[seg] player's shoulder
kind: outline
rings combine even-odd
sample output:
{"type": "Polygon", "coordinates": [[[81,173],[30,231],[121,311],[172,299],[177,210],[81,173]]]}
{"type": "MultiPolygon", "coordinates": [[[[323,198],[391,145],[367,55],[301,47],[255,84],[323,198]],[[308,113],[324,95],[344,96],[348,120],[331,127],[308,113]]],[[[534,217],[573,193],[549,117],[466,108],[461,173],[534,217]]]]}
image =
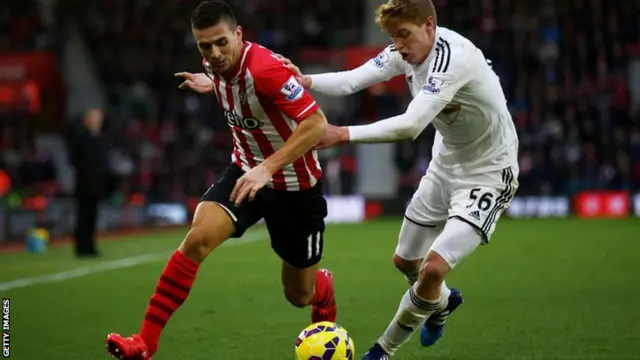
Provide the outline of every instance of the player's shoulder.
{"type": "Polygon", "coordinates": [[[294,73],[286,67],[274,52],[265,47],[255,43],[251,43],[252,48],[249,49],[248,68],[251,73],[256,89],[272,93],[276,91],[285,96],[287,100],[292,101],[302,98],[305,92],[303,87],[297,81],[294,73]]]}
{"type": "Polygon", "coordinates": [[[377,56],[371,59],[370,62],[373,65],[378,68],[383,68],[389,66],[394,66],[399,65],[404,63],[402,57],[393,44],[390,44],[380,51],[377,56]]]}
{"type": "Polygon", "coordinates": [[[273,51],[259,44],[248,42],[247,45],[248,49],[247,50],[247,67],[254,77],[269,76],[269,73],[275,70],[286,70],[282,62],[273,51]]]}
{"type": "Polygon", "coordinates": [[[447,49],[456,53],[461,53],[473,51],[477,48],[469,39],[455,31],[451,29],[444,27],[437,27],[436,39],[436,43],[448,45],[447,49]]]}
{"type": "Polygon", "coordinates": [[[433,67],[433,72],[450,73],[472,71],[479,64],[484,64],[485,60],[481,50],[475,46],[472,41],[453,30],[443,27],[438,27],[435,42],[435,47],[438,54],[432,61],[433,67]]]}

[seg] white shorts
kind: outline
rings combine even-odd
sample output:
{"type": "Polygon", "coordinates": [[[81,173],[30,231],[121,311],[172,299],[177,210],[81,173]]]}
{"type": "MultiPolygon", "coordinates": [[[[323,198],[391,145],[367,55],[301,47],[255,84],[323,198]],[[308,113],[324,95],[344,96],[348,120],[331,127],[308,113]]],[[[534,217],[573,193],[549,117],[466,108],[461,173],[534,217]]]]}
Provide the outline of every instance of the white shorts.
{"type": "Polygon", "coordinates": [[[474,228],[462,220],[457,218],[452,218],[445,223],[444,227],[430,227],[418,225],[406,219],[403,221],[400,232],[395,254],[402,259],[409,261],[423,260],[427,256],[429,251],[433,251],[440,255],[447,263],[451,269],[455,268],[461,261],[473,252],[478,246],[482,244],[483,238],[474,228]]]}
{"type": "Polygon", "coordinates": [[[518,188],[518,179],[519,170],[516,165],[502,170],[470,175],[465,177],[453,176],[431,166],[422,180],[405,213],[406,219],[417,225],[442,227],[449,218],[457,218],[470,225],[480,233],[483,243],[488,243],[494,231],[498,220],[505,209],[509,207],[510,202],[518,188]]]}

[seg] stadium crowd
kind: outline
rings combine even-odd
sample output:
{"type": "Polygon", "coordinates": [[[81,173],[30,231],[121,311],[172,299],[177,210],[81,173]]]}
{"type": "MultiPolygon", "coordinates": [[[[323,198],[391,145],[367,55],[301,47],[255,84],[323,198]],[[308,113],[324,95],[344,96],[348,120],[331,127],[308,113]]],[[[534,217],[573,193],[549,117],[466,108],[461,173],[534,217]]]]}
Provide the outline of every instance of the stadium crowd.
{"type": "MultiPolygon", "coordinates": [[[[454,29],[474,41],[492,61],[504,87],[520,137],[520,194],[572,194],[583,189],[617,189],[640,190],[640,112],[631,101],[628,86],[626,45],[640,41],[640,10],[630,2],[595,0],[540,1],[502,0],[465,1],[438,0],[439,25],[454,29]]],[[[189,30],[189,13],[196,1],[174,0],[158,5],[149,0],[102,0],[90,1],[71,0],[62,2],[61,13],[78,22],[105,85],[112,108],[108,111],[106,124],[119,160],[120,192],[141,192],[151,199],[176,200],[201,194],[228,161],[231,139],[214,100],[177,89],[178,81],[171,76],[176,71],[200,71],[199,58],[189,30]]],[[[297,61],[298,50],[305,47],[335,49],[363,42],[364,9],[360,1],[244,0],[240,17],[247,39],[258,42],[297,61]]],[[[19,16],[3,14],[0,23],[5,28],[0,46],[3,50],[43,49],[47,38],[40,21],[24,2],[9,2],[19,16]]],[[[346,107],[348,112],[329,115],[342,124],[372,121],[401,112],[410,98],[408,92],[399,96],[380,90],[353,95],[350,100],[359,106],[346,107]]],[[[397,157],[401,191],[411,191],[428,163],[433,133],[431,129],[414,144],[397,144],[397,157]]],[[[21,167],[37,154],[32,145],[8,142],[16,122],[0,122],[3,135],[0,167],[21,167]],[[6,156],[11,146],[13,158],[6,156]]],[[[357,166],[352,148],[347,147],[323,160],[339,166],[343,181],[342,192],[354,192],[353,175],[357,166]]],[[[20,185],[20,171],[9,171],[20,185]]]]}
{"type": "MultiPolygon", "coordinates": [[[[38,192],[45,194],[56,194],[55,177],[55,171],[50,158],[40,149],[35,146],[33,141],[34,135],[29,125],[29,105],[25,102],[23,111],[13,109],[6,105],[8,95],[4,88],[0,86],[0,206],[4,201],[12,202],[12,196],[2,196],[4,188],[11,181],[15,190],[22,191],[37,183],[44,186],[38,186],[38,192]]],[[[43,8],[37,0],[4,2],[0,7],[0,55],[14,53],[36,51],[59,52],[60,46],[55,20],[50,16],[43,16],[43,8]]],[[[2,80],[13,77],[10,69],[2,69],[2,80]]]]}

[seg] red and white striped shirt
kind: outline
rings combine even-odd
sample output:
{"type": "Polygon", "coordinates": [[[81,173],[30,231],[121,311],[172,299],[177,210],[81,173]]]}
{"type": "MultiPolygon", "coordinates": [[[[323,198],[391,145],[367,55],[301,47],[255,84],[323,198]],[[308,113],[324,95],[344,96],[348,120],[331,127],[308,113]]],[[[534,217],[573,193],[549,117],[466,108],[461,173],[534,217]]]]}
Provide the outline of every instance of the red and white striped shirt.
{"type": "MultiPolygon", "coordinates": [[[[319,108],[312,96],[296,81],[295,77],[271,51],[255,43],[245,42],[236,74],[232,79],[214,73],[205,59],[203,65],[207,75],[214,81],[214,91],[232,133],[234,145],[231,161],[246,172],[259,164],[283,146],[301,121],[305,119],[319,108]]],[[[295,191],[308,189],[314,186],[320,178],[322,171],[315,150],[310,150],[300,158],[275,173],[267,186],[281,190],[295,191]]]]}

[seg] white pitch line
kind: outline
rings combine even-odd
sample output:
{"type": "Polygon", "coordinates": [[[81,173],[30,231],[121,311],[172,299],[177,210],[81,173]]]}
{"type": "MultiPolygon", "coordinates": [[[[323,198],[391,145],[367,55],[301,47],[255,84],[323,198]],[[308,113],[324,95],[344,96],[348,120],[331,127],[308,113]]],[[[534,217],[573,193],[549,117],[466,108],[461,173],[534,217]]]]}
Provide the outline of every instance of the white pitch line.
{"type": "MultiPolygon", "coordinates": [[[[18,288],[28,287],[40,284],[60,282],[66,280],[105,272],[133,267],[140,265],[168,259],[166,258],[175,250],[167,251],[158,252],[113,260],[90,266],[81,267],[74,269],[42,276],[24,278],[0,283],[0,292],[18,288]]],[[[262,230],[246,233],[241,239],[231,239],[221,246],[226,247],[256,242],[267,238],[267,232],[262,230]]]]}

